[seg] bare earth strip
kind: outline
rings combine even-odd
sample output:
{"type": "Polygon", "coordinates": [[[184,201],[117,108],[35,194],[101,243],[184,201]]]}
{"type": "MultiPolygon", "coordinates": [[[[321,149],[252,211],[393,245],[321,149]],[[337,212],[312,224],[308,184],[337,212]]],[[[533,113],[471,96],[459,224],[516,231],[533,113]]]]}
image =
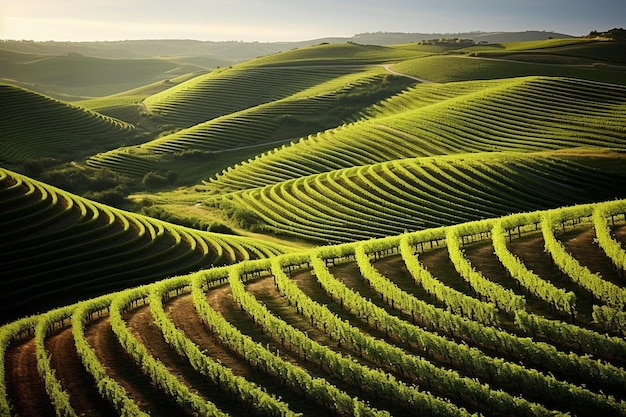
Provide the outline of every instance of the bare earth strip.
{"type": "Polygon", "coordinates": [[[51,364],[57,376],[70,398],[70,403],[74,409],[87,416],[100,417],[116,416],[117,414],[113,408],[99,393],[92,377],[84,368],[80,359],[77,354],[71,327],[67,327],[47,338],[46,347],[51,357],[51,364]]]}
{"type": "Polygon", "coordinates": [[[564,276],[555,264],[554,264],[550,255],[544,251],[544,241],[540,232],[514,239],[507,244],[508,249],[524,263],[525,267],[556,286],[575,293],[577,298],[576,303],[576,309],[580,315],[577,318],[577,324],[586,326],[590,325],[592,310],[592,302],[590,293],[574,283],[568,277],[564,276]]]}
{"type": "MultiPolygon", "coordinates": [[[[219,361],[225,366],[229,368],[237,375],[242,376],[260,386],[289,404],[291,410],[309,416],[326,415],[325,410],[299,394],[279,385],[277,380],[258,371],[254,367],[250,366],[237,355],[222,345],[218,339],[207,329],[197,314],[190,296],[180,296],[173,299],[165,306],[177,326],[184,331],[188,338],[205,350],[206,354],[219,361]]],[[[212,289],[207,292],[207,298],[211,306],[225,316],[232,323],[236,325],[235,316],[235,311],[240,312],[239,308],[235,306],[228,285],[212,289]]],[[[285,354],[281,354],[282,358],[287,359],[285,354]]]]}
{"type": "Polygon", "coordinates": [[[615,284],[619,285],[624,282],[620,280],[619,274],[613,267],[611,261],[604,252],[594,241],[596,237],[595,230],[591,227],[586,226],[582,233],[578,228],[568,231],[559,237],[562,242],[569,253],[581,263],[581,265],[586,266],[591,272],[600,274],[602,278],[615,284]]]}
{"type": "Polygon", "coordinates": [[[108,316],[91,323],[86,329],[86,338],[95,351],[99,360],[105,367],[108,375],[122,385],[127,392],[128,396],[134,400],[142,410],[155,417],[160,416],[164,417],[185,415],[179,407],[161,391],[151,385],[150,380],[142,372],[119,344],[111,328],[108,316]]]}
{"type": "Polygon", "coordinates": [[[13,415],[24,417],[36,417],[55,416],[55,412],[53,407],[45,390],[43,382],[38,373],[36,361],[34,337],[24,342],[20,343],[13,342],[6,354],[5,367],[8,371],[6,375],[7,390],[13,409],[13,415]]]}

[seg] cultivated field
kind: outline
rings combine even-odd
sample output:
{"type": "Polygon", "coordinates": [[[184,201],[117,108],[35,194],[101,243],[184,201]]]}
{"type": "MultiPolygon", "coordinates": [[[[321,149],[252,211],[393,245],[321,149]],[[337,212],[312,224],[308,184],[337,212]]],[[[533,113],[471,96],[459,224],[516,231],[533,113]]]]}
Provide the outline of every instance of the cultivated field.
{"type": "Polygon", "coordinates": [[[626,200],[517,215],[336,246],[329,246],[212,269],[93,299],[16,322],[1,328],[4,380],[3,412],[33,416],[46,411],[64,414],[170,415],[175,414],[232,415],[382,415],[391,414],[466,415],[553,415],[562,413],[624,415],[625,301],[623,249],[626,200]]]}
{"type": "Polygon", "coordinates": [[[35,44],[0,52],[7,65],[1,79],[13,78],[22,64],[25,78],[0,85],[4,109],[0,124],[0,416],[298,416],[626,416],[626,72],[623,43],[600,37],[533,40],[480,45],[446,39],[386,46],[325,42],[209,69],[207,56],[160,56],[154,51],[197,51],[198,44],[150,43],[151,58],[70,55],[51,57],[35,44]],[[61,102],[63,80],[73,78],[65,66],[73,60],[79,68],[101,70],[79,77],[65,92],[75,103],[61,102]],[[127,91],[110,95],[88,78],[110,78],[110,89],[122,87],[124,70],[131,72],[127,91]]]}

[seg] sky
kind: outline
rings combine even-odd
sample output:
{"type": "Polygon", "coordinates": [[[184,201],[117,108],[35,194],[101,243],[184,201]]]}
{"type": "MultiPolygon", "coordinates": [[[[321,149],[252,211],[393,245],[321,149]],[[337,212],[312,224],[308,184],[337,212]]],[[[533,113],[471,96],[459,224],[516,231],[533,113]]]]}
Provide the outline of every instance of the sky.
{"type": "Polygon", "coordinates": [[[190,39],[216,41],[228,40],[269,42],[310,40],[326,37],[349,37],[357,33],[374,32],[440,33],[542,30],[574,35],[584,35],[593,30],[602,31],[626,26],[626,0],[393,0],[308,0],[303,2],[296,0],[9,0],[0,0],[0,39],[74,41],[153,39],[190,39]]]}

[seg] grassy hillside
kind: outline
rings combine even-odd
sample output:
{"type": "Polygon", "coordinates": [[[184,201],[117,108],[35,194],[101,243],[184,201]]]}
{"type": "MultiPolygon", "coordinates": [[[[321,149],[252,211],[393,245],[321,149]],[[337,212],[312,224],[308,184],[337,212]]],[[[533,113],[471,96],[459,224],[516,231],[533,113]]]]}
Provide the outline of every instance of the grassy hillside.
{"type": "Polygon", "coordinates": [[[70,52],[64,55],[14,52],[3,48],[0,41],[0,79],[10,83],[17,83],[21,86],[56,98],[72,101],[88,98],[104,96],[125,91],[142,86],[151,82],[161,81],[189,73],[205,72],[226,62],[217,60],[204,62],[184,57],[124,58],[106,58],[94,56],[87,56],[77,52],[70,52]]]}
{"type": "MultiPolygon", "coordinates": [[[[122,211],[87,200],[13,172],[2,169],[0,173],[1,187],[0,229],[3,277],[0,287],[0,313],[4,320],[62,305],[79,299],[197,269],[277,254],[286,250],[278,245],[242,237],[213,233],[175,226],[159,220],[122,211]]],[[[214,224],[214,228],[220,229],[220,225],[214,224]]]]}

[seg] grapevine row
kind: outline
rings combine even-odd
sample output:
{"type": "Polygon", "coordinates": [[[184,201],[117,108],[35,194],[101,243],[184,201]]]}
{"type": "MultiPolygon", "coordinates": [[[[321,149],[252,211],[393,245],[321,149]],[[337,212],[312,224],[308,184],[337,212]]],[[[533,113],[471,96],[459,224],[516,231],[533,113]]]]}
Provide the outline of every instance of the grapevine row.
{"type": "Polygon", "coordinates": [[[615,266],[623,271],[626,270],[626,253],[619,242],[612,237],[610,228],[608,224],[608,217],[612,216],[616,213],[626,213],[626,204],[623,200],[613,203],[609,203],[595,206],[592,216],[594,226],[597,238],[597,242],[611,260],[615,266]]]}
{"type": "MultiPolygon", "coordinates": [[[[604,380],[622,385],[626,379],[624,370],[585,355],[581,356],[571,353],[563,353],[548,343],[534,341],[530,338],[520,337],[499,329],[481,324],[436,307],[405,292],[375,269],[366,257],[360,257],[358,264],[362,277],[368,281],[371,287],[385,298],[392,307],[402,310],[411,316],[413,321],[419,320],[421,324],[436,331],[468,342],[473,345],[492,350],[499,354],[505,354],[513,360],[524,359],[525,363],[540,368],[544,368],[556,374],[565,374],[582,381],[604,380]]],[[[602,340],[621,352],[625,344],[615,344],[609,337],[602,340]]]]}
{"type": "Polygon", "coordinates": [[[421,286],[424,290],[449,307],[453,313],[461,315],[482,323],[486,325],[498,325],[497,309],[493,303],[486,303],[464,294],[444,284],[433,276],[419,261],[411,248],[409,235],[407,233],[400,241],[400,249],[403,260],[409,272],[417,284],[421,286]]]}
{"type": "Polygon", "coordinates": [[[200,348],[188,338],[182,330],[178,329],[164,311],[162,299],[173,287],[179,288],[183,285],[189,285],[190,278],[184,277],[184,282],[176,281],[167,281],[153,285],[149,295],[150,310],[167,343],[174,348],[179,355],[186,358],[193,368],[213,382],[220,391],[224,389],[237,397],[239,401],[246,403],[258,414],[270,416],[296,416],[293,412],[289,410],[288,405],[273,397],[256,385],[243,377],[237,376],[228,368],[204,354],[200,348]]]}
{"type": "MultiPolygon", "coordinates": [[[[491,382],[497,381],[499,386],[505,386],[512,387],[535,397],[550,396],[561,399],[563,404],[573,404],[585,397],[591,402],[601,403],[605,400],[586,390],[568,383],[556,380],[553,376],[546,376],[533,369],[528,369],[516,364],[499,359],[495,359],[487,356],[479,349],[452,342],[436,334],[424,330],[417,326],[409,324],[392,315],[349,289],[340,282],[335,279],[325,266],[323,261],[315,254],[311,254],[311,261],[316,277],[325,290],[335,298],[341,300],[342,305],[354,314],[369,322],[373,318],[374,322],[384,328],[386,332],[396,335],[405,343],[415,343],[426,355],[430,353],[446,359],[450,363],[454,360],[463,364],[464,369],[474,375],[484,377],[489,376],[491,382]]],[[[357,257],[366,255],[357,252],[357,257]]]]}
{"type": "MultiPolygon", "coordinates": [[[[605,280],[598,273],[592,273],[589,269],[582,265],[566,251],[562,243],[557,240],[554,231],[555,224],[562,223],[564,219],[569,213],[551,211],[544,214],[541,223],[541,228],[544,240],[546,252],[549,252],[556,265],[575,282],[583,288],[587,290],[598,300],[610,307],[620,311],[626,306],[626,290],[605,280]]],[[[589,206],[585,206],[586,210],[590,210],[589,206]]]]}
{"type": "MultiPolygon", "coordinates": [[[[328,367],[335,374],[344,379],[346,378],[358,386],[371,388],[375,391],[408,407],[416,407],[438,416],[469,416],[468,412],[447,401],[432,396],[406,384],[382,370],[369,368],[311,339],[303,332],[275,316],[252,295],[246,291],[239,274],[230,274],[230,282],[235,300],[258,322],[271,333],[273,337],[295,348],[300,354],[328,367]]],[[[284,284],[292,283],[282,271],[282,266],[277,257],[271,260],[271,268],[279,288],[302,313],[311,319],[314,324],[320,326],[340,344],[346,343],[359,348],[361,354],[379,355],[376,361],[395,366],[399,364],[390,357],[387,351],[375,351],[377,343],[366,346],[357,340],[359,331],[350,327],[327,310],[315,309],[307,297],[298,296],[292,297],[293,293],[284,293],[284,284]],[[317,311],[309,310],[310,306],[317,311]]],[[[289,286],[294,292],[297,287],[289,286]]]]}
{"type": "Polygon", "coordinates": [[[224,417],[228,416],[211,402],[204,399],[192,391],[167,369],[164,364],[151,355],[146,347],[138,341],[136,337],[131,333],[122,317],[122,310],[126,309],[130,303],[147,297],[148,291],[147,287],[141,287],[131,291],[126,291],[114,297],[110,307],[110,321],[112,329],[121,345],[139,366],[144,374],[149,377],[154,384],[175,400],[182,407],[204,416],[224,417]]]}
{"type": "MultiPolygon", "coordinates": [[[[314,378],[304,370],[282,359],[276,354],[242,333],[209,305],[202,290],[203,278],[195,277],[193,281],[192,292],[193,301],[201,318],[226,346],[235,351],[247,361],[262,368],[285,384],[302,393],[309,396],[327,408],[345,416],[356,415],[385,417],[388,413],[375,410],[362,401],[352,397],[334,386],[322,378],[314,378]]],[[[236,265],[228,270],[229,278],[233,295],[243,289],[243,285],[237,286],[242,266],[236,265]]],[[[248,264],[256,265],[256,262],[248,264]]]]}
{"type": "Polygon", "coordinates": [[[81,303],[77,306],[72,315],[72,331],[77,352],[85,368],[93,377],[96,382],[98,390],[103,398],[107,399],[121,416],[126,416],[149,417],[128,395],[125,389],[116,381],[108,375],[105,368],[98,359],[94,350],[89,344],[85,336],[85,326],[94,312],[104,309],[108,309],[112,301],[110,296],[106,296],[81,303]]]}
{"type": "Polygon", "coordinates": [[[526,268],[524,264],[514,255],[507,249],[505,233],[506,228],[503,219],[494,222],[491,232],[494,251],[500,261],[512,277],[518,281],[522,286],[539,298],[547,302],[552,306],[560,311],[570,314],[574,316],[576,312],[575,305],[576,301],[576,297],[573,292],[569,292],[557,287],[526,268]]]}
{"type": "Polygon", "coordinates": [[[518,295],[489,280],[481,273],[475,270],[469,261],[464,255],[462,251],[462,230],[458,227],[449,227],[446,233],[446,241],[450,259],[453,263],[457,271],[472,287],[476,293],[488,299],[493,302],[506,313],[513,314],[519,310],[525,310],[526,303],[524,297],[518,295]]]}

